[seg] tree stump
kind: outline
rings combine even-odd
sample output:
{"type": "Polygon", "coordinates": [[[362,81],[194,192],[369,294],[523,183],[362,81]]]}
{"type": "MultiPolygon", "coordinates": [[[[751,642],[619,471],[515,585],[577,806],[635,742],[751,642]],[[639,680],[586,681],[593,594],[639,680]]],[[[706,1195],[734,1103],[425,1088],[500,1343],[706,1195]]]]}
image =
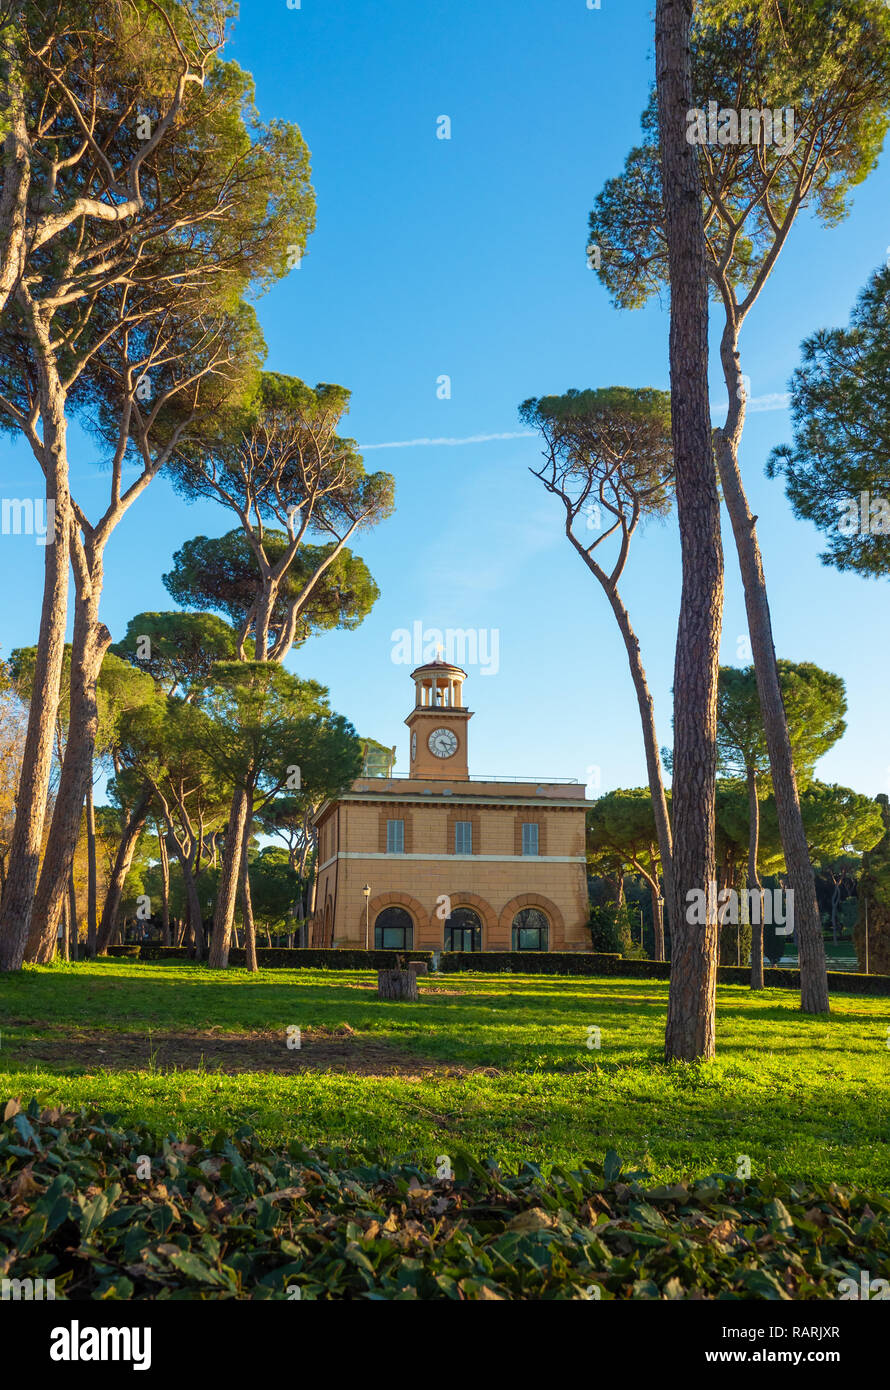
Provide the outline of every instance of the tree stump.
{"type": "Polygon", "coordinates": [[[378,999],[418,1001],[417,977],[415,972],[408,970],[389,969],[378,971],[378,999]]]}

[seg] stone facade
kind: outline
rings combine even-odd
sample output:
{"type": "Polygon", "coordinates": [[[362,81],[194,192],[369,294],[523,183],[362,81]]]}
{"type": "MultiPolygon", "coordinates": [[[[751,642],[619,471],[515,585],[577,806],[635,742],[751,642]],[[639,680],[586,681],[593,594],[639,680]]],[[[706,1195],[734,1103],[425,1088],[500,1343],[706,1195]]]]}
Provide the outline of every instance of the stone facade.
{"type": "Polygon", "coordinates": [[[461,704],[464,672],[443,662],[433,662],[414,671],[416,703],[405,722],[411,732],[410,775],[406,778],[360,777],[340,799],[324,804],[316,818],[319,864],[311,944],[344,947],[397,943],[417,949],[441,950],[449,946],[498,951],[510,950],[530,939],[526,931],[514,941],[514,924],[546,929],[538,939],[547,950],[590,949],[585,854],[585,799],[578,783],[477,781],[468,775],[467,728],[471,713],[461,704]],[[467,936],[454,937],[455,923],[468,927],[467,936]],[[538,909],[536,913],[516,918],[523,909],[538,909]]]}

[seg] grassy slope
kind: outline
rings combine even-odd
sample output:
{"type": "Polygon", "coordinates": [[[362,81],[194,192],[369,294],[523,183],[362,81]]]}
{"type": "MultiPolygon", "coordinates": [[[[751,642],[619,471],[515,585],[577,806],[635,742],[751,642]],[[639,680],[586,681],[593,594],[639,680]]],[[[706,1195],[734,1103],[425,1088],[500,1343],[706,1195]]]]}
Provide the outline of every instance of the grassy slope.
{"type": "Polygon", "coordinates": [[[754,1177],[770,1170],[782,1175],[890,1187],[890,1053],[887,1048],[890,1001],[837,995],[830,1019],[804,1018],[792,993],[771,990],[755,998],[745,987],[718,986],[718,1062],[705,1067],[664,1066],[661,1056],[667,985],[646,981],[487,976],[435,978],[432,986],[452,991],[412,1005],[386,1003],[352,985],[369,976],[279,971],[218,973],[189,965],[154,966],[118,960],[30,970],[0,980],[0,1097],[14,1095],[67,1106],[92,1103],[162,1133],[215,1130],[250,1123],[269,1142],[332,1143],[431,1160],[462,1145],[511,1167],[524,1160],[570,1164],[615,1148],[625,1162],[647,1167],[659,1180],[735,1170],[737,1154],[749,1154],[754,1177]],[[215,1027],[230,1032],[281,1029],[293,1024],[309,1029],[349,1024],[357,1033],[448,1065],[497,1068],[502,1075],[377,1079],[333,1072],[296,1075],[101,1070],[47,1065],[28,1063],[28,1039],[73,1027],[136,1031],[157,1031],[215,1027]],[[585,1046],[590,1024],[602,1029],[601,1051],[585,1046]]]}

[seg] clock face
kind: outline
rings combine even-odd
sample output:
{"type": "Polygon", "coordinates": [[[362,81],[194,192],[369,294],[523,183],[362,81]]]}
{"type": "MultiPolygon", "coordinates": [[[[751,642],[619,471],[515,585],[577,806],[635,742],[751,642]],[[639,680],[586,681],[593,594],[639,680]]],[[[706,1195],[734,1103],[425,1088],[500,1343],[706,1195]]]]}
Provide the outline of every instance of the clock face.
{"type": "Polygon", "coordinates": [[[416,759],[416,754],[417,740],[416,731],[413,731],[411,738],[411,755],[412,761],[416,759]]]}
{"type": "Polygon", "coordinates": [[[432,731],[428,739],[428,746],[433,755],[439,758],[448,758],[454,754],[458,746],[458,738],[452,730],[445,728],[439,728],[432,731]]]}

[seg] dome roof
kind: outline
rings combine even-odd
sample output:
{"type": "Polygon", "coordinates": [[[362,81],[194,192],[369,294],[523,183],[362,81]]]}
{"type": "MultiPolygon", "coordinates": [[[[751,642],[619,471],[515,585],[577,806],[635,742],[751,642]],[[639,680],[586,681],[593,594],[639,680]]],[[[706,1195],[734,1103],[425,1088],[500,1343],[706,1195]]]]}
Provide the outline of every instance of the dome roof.
{"type": "Polygon", "coordinates": [[[456,665],[440,660],[430,662],[425,663],[411,672],[411,677],[414,678],[426,674],[457,673],[467,679],[467,674],[463,669],[456,665]]]}

